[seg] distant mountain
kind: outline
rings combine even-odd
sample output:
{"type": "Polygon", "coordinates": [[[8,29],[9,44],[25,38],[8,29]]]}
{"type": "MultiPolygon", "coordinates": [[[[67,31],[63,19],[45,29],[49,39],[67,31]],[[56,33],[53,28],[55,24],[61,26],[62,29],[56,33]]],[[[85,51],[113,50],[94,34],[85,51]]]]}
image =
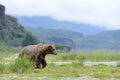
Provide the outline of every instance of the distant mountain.
{"type": "Polygon", "coordinates": [[[19,17],[21,16],[15,16],[18,20],[18,22],[25,26],[40,27],[48,29],[61,29],[74,31],[84,33],[82,34],[88,35],[95,34],[101,32],[105,30],[104,28],[101,28],[97,26],[93,26],[89,24],[81,23],[81,24],[73,22],[67,21],[60,21],[49,17],[43,16],[37,16],[29,17],[25,16],[19,17]]]}

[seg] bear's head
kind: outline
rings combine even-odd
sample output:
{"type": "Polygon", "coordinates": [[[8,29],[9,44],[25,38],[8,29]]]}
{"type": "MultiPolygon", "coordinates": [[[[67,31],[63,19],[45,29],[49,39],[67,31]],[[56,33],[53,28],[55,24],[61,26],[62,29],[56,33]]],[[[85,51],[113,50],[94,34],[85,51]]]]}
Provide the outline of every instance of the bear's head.
{"type": "Polygon", "coordinates": [[[56,50],[55,45],[49,44],[45,44],[46,50],[47,53],[50,54],[57,55],[57,51],[56,50]]]}
{"type": "Polygon", "coordinates": [[[41,54],[41,52],[45,54],[50,54],[57,55],[57,51],[56,50],[55,45],[51,44],[38,44],[36,50],[38,54],[40,52],[41,54]]]}

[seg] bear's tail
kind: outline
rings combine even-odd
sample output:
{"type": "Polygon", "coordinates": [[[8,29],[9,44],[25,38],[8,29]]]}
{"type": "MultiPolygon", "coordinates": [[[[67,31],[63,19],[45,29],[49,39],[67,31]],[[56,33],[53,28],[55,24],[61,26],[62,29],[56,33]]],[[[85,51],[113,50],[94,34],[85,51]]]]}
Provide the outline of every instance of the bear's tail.
{"type": "Polygon", "coordinates": [[[19,54],[18,57],[22,57],[24,55],[24,51],[23,50],[25,49],[22,49],[19,54]]]}

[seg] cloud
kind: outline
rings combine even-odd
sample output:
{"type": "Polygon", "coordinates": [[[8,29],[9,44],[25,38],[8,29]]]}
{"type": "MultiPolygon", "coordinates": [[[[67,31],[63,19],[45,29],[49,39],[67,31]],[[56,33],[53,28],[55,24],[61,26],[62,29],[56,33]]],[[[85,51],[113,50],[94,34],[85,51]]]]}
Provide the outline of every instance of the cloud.
{"type": "Polygon", "coordinates": [[[26,16],[32,16],[36,15],[43,16],[49,16],[59,20],[64,20],[73,21],[79,23],[87,23],[93,25],[97,25],[104,26],[108,29],[120,29],[120,0],[1,0],[1,3],[5,5],[6,7],[6,13],[8,14],[26,16]]]}

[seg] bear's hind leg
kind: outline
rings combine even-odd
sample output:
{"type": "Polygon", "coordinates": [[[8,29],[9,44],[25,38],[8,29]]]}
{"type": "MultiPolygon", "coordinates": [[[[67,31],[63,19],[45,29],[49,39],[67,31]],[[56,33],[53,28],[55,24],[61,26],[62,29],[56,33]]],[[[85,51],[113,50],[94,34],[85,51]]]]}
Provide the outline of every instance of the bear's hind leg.
{"type": "Polygon", "coordinates": [[[39,62],[36,62],[35,67],[36,68],[40,68],[41,67],[39,62]]]}
{"type": "Polygon", "coordinates": [[[40,60],[38,59],[36,60],[35,61],[35,68],[41,68],[40,64],[40,60]]]}

